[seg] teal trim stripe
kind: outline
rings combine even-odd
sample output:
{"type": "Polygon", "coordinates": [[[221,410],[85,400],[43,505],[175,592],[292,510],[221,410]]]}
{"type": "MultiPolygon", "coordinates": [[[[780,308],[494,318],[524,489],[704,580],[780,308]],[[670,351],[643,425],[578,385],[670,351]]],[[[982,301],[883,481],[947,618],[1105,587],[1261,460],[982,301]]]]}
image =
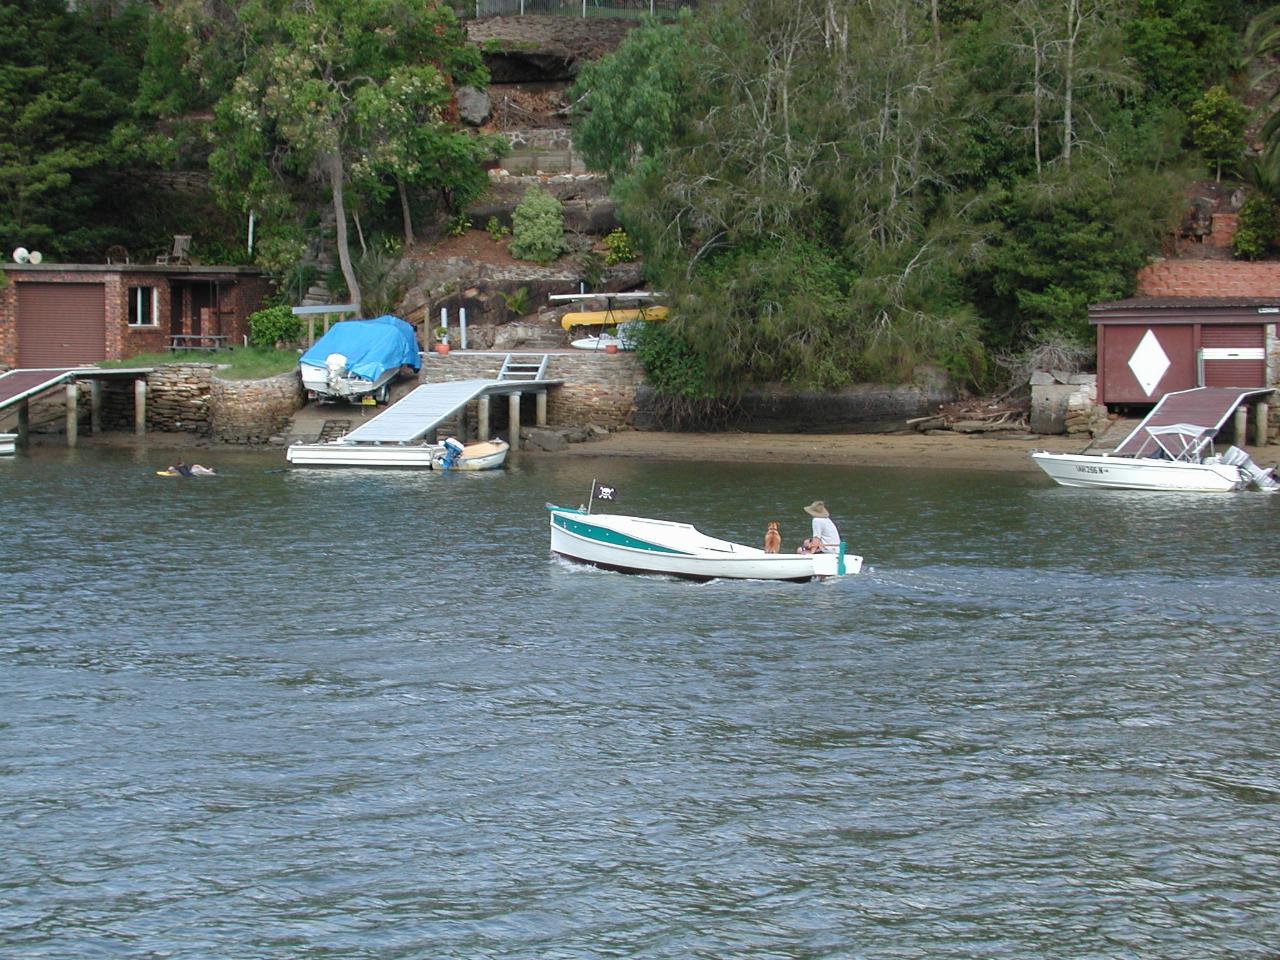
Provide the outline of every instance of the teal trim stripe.
{"type": "Polygon", "coordinates": [[[691,556],[687,551],[681,551],[658,545],[592,524],[574,520],[559,513],[553,513],[552,522],[566,531],[607,545],[676,555],[691,556]]]}

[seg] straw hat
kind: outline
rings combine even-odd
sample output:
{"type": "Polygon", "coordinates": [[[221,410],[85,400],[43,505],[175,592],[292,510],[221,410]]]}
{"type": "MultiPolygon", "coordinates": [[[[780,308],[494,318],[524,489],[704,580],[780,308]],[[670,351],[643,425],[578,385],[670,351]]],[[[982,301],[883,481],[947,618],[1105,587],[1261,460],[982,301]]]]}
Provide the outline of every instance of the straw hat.
{"type": "Polygon", "coordinates": [[[819,500],[803,508],[805,512],[814,517],[825,518],[829,517],[829,513],[823,502],[819,500]]]}

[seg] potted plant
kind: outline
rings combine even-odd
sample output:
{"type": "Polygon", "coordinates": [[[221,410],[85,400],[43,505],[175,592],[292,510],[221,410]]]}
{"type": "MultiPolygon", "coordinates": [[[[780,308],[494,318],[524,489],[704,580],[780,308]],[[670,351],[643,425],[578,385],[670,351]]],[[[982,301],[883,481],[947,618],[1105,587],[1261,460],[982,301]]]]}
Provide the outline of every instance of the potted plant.
{"type": "Polygon", "coordinates": [[[443,356],[449,352],[448,331],[447,326],[441,325],[435,330],[437,341],[435,348],[437,354],[443,356]]]}

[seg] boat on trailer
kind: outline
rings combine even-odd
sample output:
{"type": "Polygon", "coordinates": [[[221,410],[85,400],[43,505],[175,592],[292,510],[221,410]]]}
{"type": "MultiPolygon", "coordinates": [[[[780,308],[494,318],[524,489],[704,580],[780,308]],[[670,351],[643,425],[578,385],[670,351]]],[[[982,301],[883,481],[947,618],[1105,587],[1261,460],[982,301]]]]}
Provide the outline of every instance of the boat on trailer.
{"type": "Polygon", "coordinates": [[[761,549],[708,536],[687,523],[640,517],[590,513],[587,508],[569,508],[546,504],[550,517],[550,547],[553,554],[575,562],[624,573],[653,574],[703,581],[718,579],[774,580],[799,582],[858,574],[864,558],[847,553],[843,541],[837,553],[770,554],[761,549]]]}
{"type": "Polygon", "coordinates": [[[1193,492],[1233,492],[1251,488],[1271,493],[1280,488],[1271,468],[1261,468],[1240,448],[1230,445],[1220,454],[1214,451],[1214,437],[1239,404],[1250,396],[1267,395],[1272,389],[1196,388],[1166,394],[1146,418],[1109,454],[1061,454],[1038,451],[1032,453],[1033,461],[1058,484],[1073,487],[1193,492]]]}
{"type": "Polygon", "coordinates": [[[454,438],[447,438],[443,443],[393,443],[347,442],[343,439],[319,444],[297,443],[286,448],[287,461],[297,466],[336,466],[403,467],[423,469],[472,471],[497,469],[503,467],[510,445],[501,439],[464,444],[454,438]]]}

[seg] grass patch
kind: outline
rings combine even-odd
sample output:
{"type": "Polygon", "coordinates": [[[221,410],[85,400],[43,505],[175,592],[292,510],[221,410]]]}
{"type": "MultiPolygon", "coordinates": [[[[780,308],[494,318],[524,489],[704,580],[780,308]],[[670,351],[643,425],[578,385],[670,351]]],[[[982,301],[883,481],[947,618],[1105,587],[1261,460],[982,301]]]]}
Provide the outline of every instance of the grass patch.
{"type": "Polygon", "coordinates": [[[212,363],[218,365],[218,376],[224,379],[241,380],[265,379],[295,369],[300,355],[295,351],[250,347],[214,351],[184,351],[143,354],[116,361],[101,361],[98,366],[108,368],[150,367],[183,363],[212,363]]]}

